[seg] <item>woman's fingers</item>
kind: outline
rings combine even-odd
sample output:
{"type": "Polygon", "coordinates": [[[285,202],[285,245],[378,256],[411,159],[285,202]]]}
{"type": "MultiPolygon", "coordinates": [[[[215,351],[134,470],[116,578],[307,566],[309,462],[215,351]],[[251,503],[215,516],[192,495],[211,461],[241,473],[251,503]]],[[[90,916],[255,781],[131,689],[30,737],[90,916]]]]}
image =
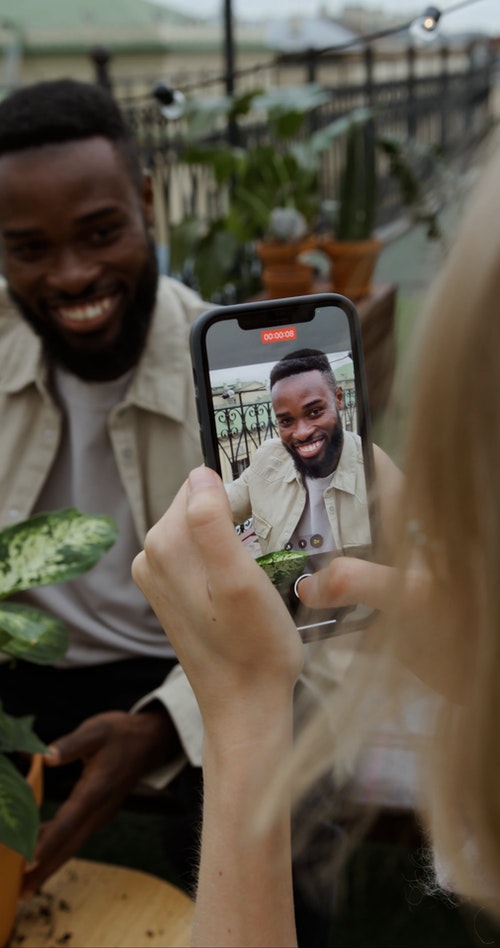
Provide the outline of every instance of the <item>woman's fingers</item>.
{"type": "Polygon", "coordinates": [[[394,581],[394,568],[350,557],[337,557],[324,569],[302,580],[297,587],[299,598],[305,606],[318,608],[339,607],[360,604],[379,610],[385,608],[390,592],[391,585],[394,581]]]}

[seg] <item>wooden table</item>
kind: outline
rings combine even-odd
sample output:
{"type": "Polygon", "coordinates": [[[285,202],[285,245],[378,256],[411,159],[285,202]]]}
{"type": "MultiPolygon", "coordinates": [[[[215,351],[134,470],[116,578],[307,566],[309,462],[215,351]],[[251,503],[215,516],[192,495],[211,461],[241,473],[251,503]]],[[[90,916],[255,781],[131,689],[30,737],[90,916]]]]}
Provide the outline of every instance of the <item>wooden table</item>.
{"type": "Polygon", "coordinates": [[[69,948],[140,948],[162,946],[169,948],[184,948],[189,945],[193,906],[188,896],[174,886],[159,878],[136,870],[79,859],[71,859],[45,883],[40,894],[27,902],[20,903],[16,925],[8,948],[44,948],[62,946],[69,948]]]}

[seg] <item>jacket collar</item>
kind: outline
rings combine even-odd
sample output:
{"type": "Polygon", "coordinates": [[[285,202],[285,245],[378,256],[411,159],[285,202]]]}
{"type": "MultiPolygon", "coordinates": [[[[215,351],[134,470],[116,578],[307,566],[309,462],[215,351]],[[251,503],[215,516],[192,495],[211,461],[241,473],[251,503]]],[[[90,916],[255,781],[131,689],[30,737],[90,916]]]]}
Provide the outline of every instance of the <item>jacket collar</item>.
{"type": "MultiPolygon", "coordinates": [[[[144,350],[124,399],[124,404],[136,405],[147,410],[164,415],[180,422],[185,419],[187,394],[186,378],[187,346],[186,322],[179,316],[173,315],[179,303],[169,292],[167,282],[160,279],[156,304],[144,350]]],[[[7,393],[16,393],[33,384],[41,390],[45,386],[48,374],[48,366],[41,341],[18,312],[8,297],[5,281],[0,282],[0,335],[3,339],[4,356],[0,365],[0,391],[7,393]]]]}
{"type": "MultiPolygon", "coordinates": [[[[341,490],[347,493],[354,495],[356,491],[357,463],[357,455],[356,436],[351,432],[344,430],[344,443],[340,459],[327,492],[333,489],[341,490]]],[[[275,450],[270,460],[270,465],[273,469],[275,475],[272,479],[287,483],[296,481],[303,487],[303,481],[296,468],[293,459],[280,440],[275,439],[275,450]]]]}
{"type": "Polygon", "coordinates": [[[9,297],[5,281],[0,277],[0,337],[2,341],[2,359],[0,363],[0,391],[7,393],[15,393],[32,384],[43,385],[46,376],[41,341],[24,320],[9,297]]]}
{"type": "Polygon", "coordinates": [[[167,281],[160,278],[155,308],[145,347],[124,399],[124,404],[132,404],[144,409],[169,417],[178,422],[184,422],[186,415],[186,405],[189,389],[186,381],[190,379],[190,365],[188,351],[187,321],[178,313],[179,304],[177,298],[173,296],[167,281]]]}

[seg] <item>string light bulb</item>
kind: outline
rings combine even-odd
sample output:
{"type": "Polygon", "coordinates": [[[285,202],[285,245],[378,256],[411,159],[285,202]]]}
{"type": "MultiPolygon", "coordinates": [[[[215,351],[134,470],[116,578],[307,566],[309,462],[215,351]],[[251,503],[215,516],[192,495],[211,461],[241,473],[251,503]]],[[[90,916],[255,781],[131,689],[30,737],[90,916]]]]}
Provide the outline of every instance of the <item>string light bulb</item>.
{"type": "MultiPolygon", "coordinates": [[[[315,50],[318,57],[327,53],[335,53],[368,44],[387,37],[403,33],[407,30],[418,45],[433,43],[439,34],[438,24],[441,18],[464,8],[468,8],[486,0],[460,0],[448,6],[442,11],[435,6],[428,6],[424,12],[415,19],[401,23],[395,26],[352,38],[345,42],[315,50]]],[[[180,118],[185,112],[185,94],[179,90],[173,90],[160,80],[153,88],[152,93],[160,107],[160,111],[167,120],[180,118]]],[[[233,70],[232,75],[233,80],[248,75],[254,75],[274,64],[275,60],[264,62],[237,70],[233,70]]],[[[220,82],[226,82],[227,75],[218,76],[220,82]]],[[[190,91],[190,86],[184,86],[185,93],[190,91]]],[[[197,89],[197,81],[192,87],[197,89]]],[[[231,0],[225,2],[230,5],[231,0]]]]}
{"type": "Polygon", "coordinates": [[[160,80],[156,82],[153,88],[153,95],[159,103],[162,115],[168,120],[174,120],[179,118],[184,114],[185,100],[185,95],[179,90],[170,88],[167,84],[160,80]]]}
{"type": "Polygon", "coordinates": [[[430,6],[418,17],[412,23],[409,31],[415,40],[421,43],[427,43],[431,42],[436,38],[437,32],[437,26],[441,17],[441,12],[436,6],[430,6]]]}
{"type": "Polygon", "coordinates": [[[427,8],[424,12],[422,16],[422,28],[430,32],[435,30],[440,19],[441,15],[441,11],[436,7],[432,6],[427,8]]]}

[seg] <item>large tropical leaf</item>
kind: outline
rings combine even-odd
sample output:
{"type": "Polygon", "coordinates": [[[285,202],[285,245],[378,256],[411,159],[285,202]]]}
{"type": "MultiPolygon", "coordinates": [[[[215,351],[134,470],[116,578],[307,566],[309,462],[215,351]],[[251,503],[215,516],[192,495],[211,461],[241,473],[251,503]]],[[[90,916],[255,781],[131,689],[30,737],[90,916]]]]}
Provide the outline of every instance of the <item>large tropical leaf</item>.
{"type": "Polygon", "coordinates": [[[9,759],[0,754],[0,842],[24,856],[29,862],[33,858],[38,834],[39,816],[34,797],[30,787],[20,773],[9,759]]]}
{"type": "Polygon", "coordinates": [[[300,130],[306,116],[317,107],[330,101],[332,94],[316,83],[310,83],[302,86],[276,87],[254,97],[253,106],[256,111],[264,113],[276,136],[280,139],[291,138],[300,130]]]}
{"type": "Polygon", "coordinates": [[[0,599],[25,589],[61,582],[74,577],[90,569],[116,540],[117,532],[116,524],[110,517],[86,515],[73,508],[35,516],[0,532],[0,599]]]}
{"type": "Polygon", "coordinates": [[[170,233],[170,270],[172,274],[182,274],[187,261],[195,255],[197,245],[199,241],[207,231],[208,227],[206,223],[198,218],[195,219],[189,218],[178,224],[171,226],[170,233]]]}
{"type": "Polygon", "coordinates": [[[33,716],[15,717],[4,711],[0,701],[0,750],[4,753],[20,752],[30,754],[47,751],[47,746],[33,733],[33,716]]]}
{"type": "Polygon", "coordinates": [[[247,159],[246,152],[241,148],[229,146],[223,147],[213,145],[209,146],[189,146],[183,151],[182,160],[191,165],[201,164],[212,168],[217,182],[223,184],[229,181],[233,175],[237,173],[240,167],[245,166],[247,159]]]}
{"type": "Polygon", "coordinates": [[[230,232],[215,222],[206,236],[199,241],[196,250],[196,257],[194,261],[194,272],[201,295],[206,299],[211,299],[216,291],[222,288],[229,281],[231,272],[236,262],[237,256],[240,249],[240,244],[230,232]]]}
{"type": "Polygon", "coordinates": [[[23,659],[38,664],[52,664],[64,656],[68,646],[68,635],[67,630],[63,622],[46,612],[21,603],[1,603],[0,608],[0,651],[13,657],[23,659]]]}
{"type": "Polygon", "coordinates": [[[213,134],[215,129],[224,127],[223,122],[227,124],[230,119],[236,119],[249,113],[253,99],[262,90],[253,90],[232,96],[202,96],[198,98],[187,98],[184,103],[183,116],[187,123],[187,136],[190,141],[202,140],[213,134]]]}

